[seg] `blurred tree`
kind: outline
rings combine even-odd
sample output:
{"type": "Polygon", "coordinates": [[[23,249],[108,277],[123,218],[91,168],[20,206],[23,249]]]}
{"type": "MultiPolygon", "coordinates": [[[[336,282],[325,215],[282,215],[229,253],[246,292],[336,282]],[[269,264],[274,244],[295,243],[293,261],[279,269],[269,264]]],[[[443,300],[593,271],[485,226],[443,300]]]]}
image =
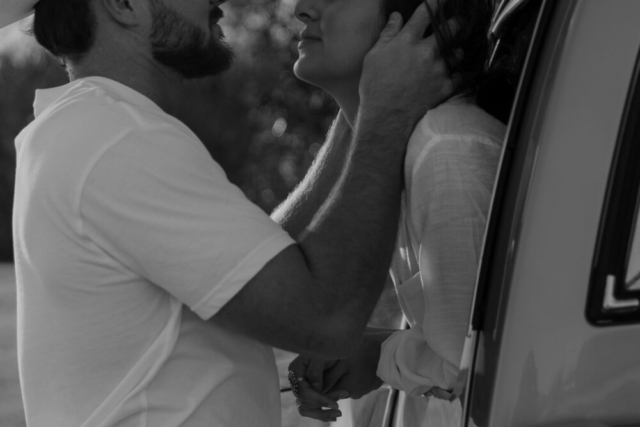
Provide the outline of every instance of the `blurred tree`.
{"type": "Polygon", "coordinates": [[[325,134],[337,110],[333,100],[322,91],[298,80],[292,73],[293,64],[297,58],[297,22],[293,16],[294,0],[275,2],[271,0],[236,0],[226,10],[224,25],[228,40],[237,49],[236,65],[232,72],[208,82],[193,82],[195,92],[208,93],[197,89],[202,85],[218,86],[207,92],[218,97],[222,102],[211,102],[211,97],[202,100],[202,105],[195,107],[190,100],[182,120],[193,128],[227,172],[231,181],[239,185],[250,199],[269,212],[288,194],[304,175],[324,139],[325,134]]]}
{"type": "MultiPolygon", "coordinates": [[[[297,56],[296,40],[297,22],[293,16],[294,0],[235,0],[222,6],[226,16],[221,23],[228,40],[236,52],[236,61],[232,71],[222,76],[186,83],[178,117],[198,135],[214,158],[225,170],[230,180],[240,187],[250,200],[269,212],[290,192],[304,175],[318,150],[337,110],[333,100],[323,92],[300,81],[293,75],[292,68],[297,56]]],[[[35,89],[63,85],[68,81],[63,69],[15,25],[0,32],[0,260],[12,259],[11,220],[15,163],[14,138],[33,118],[32,107],[35,89]]]]}

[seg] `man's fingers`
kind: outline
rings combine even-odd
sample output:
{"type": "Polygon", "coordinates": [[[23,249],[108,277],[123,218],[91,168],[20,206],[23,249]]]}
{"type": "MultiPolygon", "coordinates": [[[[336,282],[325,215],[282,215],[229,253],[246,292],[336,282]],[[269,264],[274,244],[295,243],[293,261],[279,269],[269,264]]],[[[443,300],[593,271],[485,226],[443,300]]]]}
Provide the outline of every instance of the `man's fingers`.
{"type": "Polygon", "coordinates": [[[290,363],[288,369],[295,374],[295,378],[300,378],[304,377],[308,366],[310,362],[309,358],[302,356],[298,356],[290,363]]]}
{"type": "Polygon", "coordinates": [[[336,410],[338,409],[338,405],[337,401],[314,390],[311,386],[307,381],[301,381],[299,384],[299,390],[298,399],[301,404],[308,408],[320,408],[324,407],[336,410]]]}
{"type": "Polygon", "coordinates": [[[301,381],[299,395],[296,401],[300,415],[311,418],[327,422],[335,421],[339,417],[342,415],[336,400],[321,394],[312,389],[310,384],[305,381],[301,381]]]}
{"type": "Polygon", "coordinates": [[[431,21],[430,12],[425,2],[422,2],[416,9],[411,17],[407,22],[400,32],[405,35],[414,40],[422,39],[425,32],[431,21]]]}
{"type": "Polygon", "coordinates": [[[333,366],[337,362],[333,361],[320,360],[312,359],[307,367],[306,375],[306,379],[311,385],[314,390],[321,393],[323,386],[323,375],[325,371],[333,366]]]}
{"type": "Polygon", "coordinates": [[[460,24],[458,20],[456,18],[452,18],[447,20],[445,24],[441,25],[439,28],[441,34],[448,34],[452,39],[456,35],[460,28],[460,24]]]}
{"type": "Polygon", "coordinates": [[[339,389],[337,389],[325,394],[325,396],[337,401],[349,398],[350,394],[347,391],[339,389]]]}
{"type": "Polygon", "coordinates": [[[320,408],[316,408],[308,407],[304,404],[303,404],[297,408],[301,416],[311,418],[325,422],[335,422],[338,417],[342,416],[341,411],[337,410],[324,410],[320,408]]]}
{"type": "Polygon", "coordinates": [[[422,1],[428,3],[429,8],[428,9],[431,14],[431,16],[435,15],[435,14],[439,7],[439,0],[424,0],[422,1]]]}
{"type": "Polygon", "coordinates": [[[348,371],[348,364],[344,363],[338,363],[330,369],[325,371],[324,378],[324,392],[326,392],[333,389],[335,385],[348,371]]]}
{"type": "Polygon", "coordinates": [[[381,32],[379,39],[381,41],[387,41],[394,38],[400,31],[402,27],[402,18],[401,14],[397,12],[393,12],[390,16],[387,23],[381,32]]]}

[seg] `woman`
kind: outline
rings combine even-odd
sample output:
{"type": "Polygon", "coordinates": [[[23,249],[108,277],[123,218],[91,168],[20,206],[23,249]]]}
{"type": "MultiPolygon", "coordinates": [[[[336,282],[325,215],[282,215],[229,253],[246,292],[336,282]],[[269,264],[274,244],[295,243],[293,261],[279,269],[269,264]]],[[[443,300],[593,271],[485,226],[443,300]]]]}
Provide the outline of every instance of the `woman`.
{"type": "MultiPolygon", "coordinates": [[[[338,361],[314,361],[300,356],[291,365],[293,383],[299,382],[299,410],[302,415],[326,421],[335,421],[340,414],[334,401],[347,395],[358,398],[381,385],[382,381],[405,392],[403,416],[406,425],[459,425],[461,403],[449,394],[456,384],[473,296],[475,280],[495,177],[499,162],[509,103],[495,91],[509,76],[508,63],[497,63],[491,71],[484,71],[490,49],[486,36],[493,10],[493,0],[429,0],[433,23],[442,53],[452,72],[460,76],[460,83],[455,96],[429,112],[417,125],[408,145],[405,163],[405,187],[396,253],[390,270],[404,315],[412,328],[399,331],[370,330],[363,339],[360,351],[350,359],[338,361]],[[456,18],[458,30],[454,35],[448,33],[444,24],[448,18],[456,18]],[[424,395],[436,397],[427,402],[424,395]]],[[[296,7],[296,17],[305,24],[299,46],[300,56],[294,69],[299,78],[324,89],[335,98],[341,109],[332,134],[348,134],[355,122],[359,101],[358,85],[365,55],[375,42],[386,19],[394,12],[400,12],[405,23],[423,0],[300,0],[296,7]]],[[[336,138],[335,144],[348,144],[348,138],[336,138]]],[[[334,146],[325,149],[341,150],[334,146]]]]}

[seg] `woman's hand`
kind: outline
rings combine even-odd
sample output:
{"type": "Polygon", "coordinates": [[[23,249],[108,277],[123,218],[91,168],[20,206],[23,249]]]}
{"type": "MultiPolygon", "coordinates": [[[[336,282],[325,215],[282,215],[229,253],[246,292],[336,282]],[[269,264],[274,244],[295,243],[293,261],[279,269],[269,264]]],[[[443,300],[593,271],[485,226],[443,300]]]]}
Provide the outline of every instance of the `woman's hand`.
{"type": "Polygon", "coordinates": [[[352,357],[341,360],[314,360],[300,355],[288,366],[298,383],[298,407],[300,415],[327,422],[334,420],[342,414],[338,409],[337,400],[348,398],[358,399],[381,386],[382,382],[376,374],[380,353],[381,344],[393,331],[366,332],[357,352],[352,357]]]}

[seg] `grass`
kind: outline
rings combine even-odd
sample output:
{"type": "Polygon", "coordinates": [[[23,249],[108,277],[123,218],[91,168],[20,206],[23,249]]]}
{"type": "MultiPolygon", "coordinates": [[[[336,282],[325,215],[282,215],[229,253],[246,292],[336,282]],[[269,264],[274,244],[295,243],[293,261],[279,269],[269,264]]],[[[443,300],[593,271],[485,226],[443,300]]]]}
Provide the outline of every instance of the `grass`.
{"type": "Polygon", "coordinates": [[[24,415],[19,382],[16,346],[16,294],[14,270],[12,264],[0,264],[0,427],[26,427],[24,415]]]}

